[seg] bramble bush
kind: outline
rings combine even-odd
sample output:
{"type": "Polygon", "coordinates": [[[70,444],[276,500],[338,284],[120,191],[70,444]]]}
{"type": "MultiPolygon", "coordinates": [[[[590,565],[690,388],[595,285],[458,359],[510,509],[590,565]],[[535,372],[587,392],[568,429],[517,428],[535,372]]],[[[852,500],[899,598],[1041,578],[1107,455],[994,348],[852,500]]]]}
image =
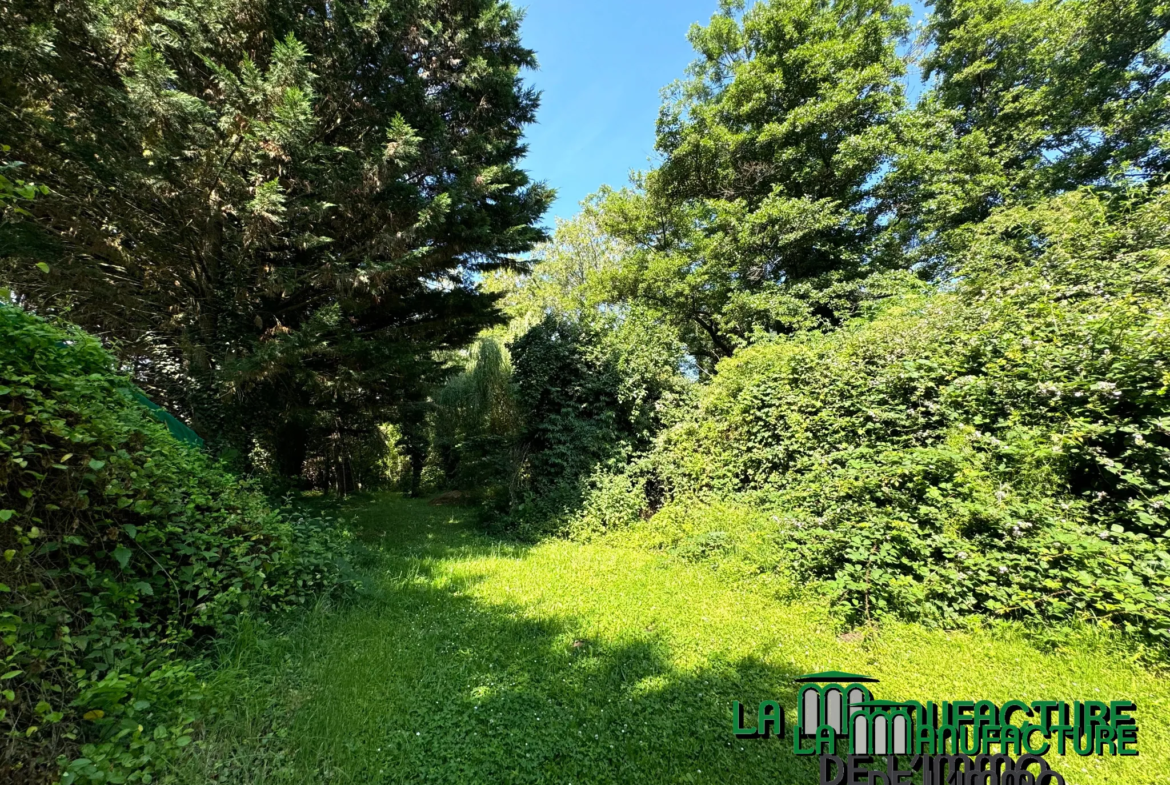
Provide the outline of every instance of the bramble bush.
{"type": "Polygon", "coordinates": [[[0,305],[0,688],[1,772],[6,780],[85,782],[150,782],[157,765],[189,742],[203,702],[190,659],[198,644],[241,616],[297,606],[338,585],[346,533],[329,521],[276,511],[254,487],[227,473],[198,450],[178,442],[133,399],[129,380],[113,370],[113,361],[95,339],[74,328],[59,327],[10,306],[0,305]]]}
{"type": "Polygon", "coordinates": [[[1004,210],[968,232],[958,279],[932,288],[909,280],[901,294],[866,304],[867,312],[832,331],[806,331],[755,343],[721,363],[713,380],[699,388],[698,405],[657,437],[656,445],[588,501],[572,527],[580,533],[619,528],[657,511],[645,529],[659,529],[661,543],[719,560],[737,552],[763,572],[783,573],[828,590],[859,622],[888,615],[945,625],[971,613],[1037,620],[1088,619],[1170,643],[1170,191],[1140,201],[1081,190],[1032,206],[1004,210]],[[669,532],[681,509],[727,509],[727,504],[751,508],[751,529],[726,529],[714,515],[682,537],[669,532]]]}

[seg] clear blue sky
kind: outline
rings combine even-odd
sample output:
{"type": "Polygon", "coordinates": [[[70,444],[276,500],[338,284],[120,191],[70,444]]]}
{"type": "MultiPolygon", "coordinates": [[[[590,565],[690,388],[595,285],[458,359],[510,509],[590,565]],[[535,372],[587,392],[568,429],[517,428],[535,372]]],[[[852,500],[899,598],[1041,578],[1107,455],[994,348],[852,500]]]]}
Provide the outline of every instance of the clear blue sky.
{"type": "MultiPolygon", "coordinates": [[[[617,187],[627,184],[629,171],[646,169],[654,152],[655,129],[661,89],[682,76],[695,55],[685,36],[693,22],[706,23],[717,9],[718,0],[516,0],[515,5],[528,8],[522,31],[524,43],[536,51],[541,69],[526,74],[526,80],[543,93],[537,124],[529,128],[526,135],[530,150],[524,166],[536,180],[543,180],[558,190],[559,198],[544,219],[552,227],[555,218],[573,217],[581,200],[605,183],[617,187]]],[[[912,0],[915,21],[923,17],[922,0],[912,0]]]]}
{"type": "Polygon", "coordinates": [[[578,202],[604,184],[624,186],[632,169],[646,169],[654,150],[655,127],[662,88],[681,76],[695,55],[685,37],[692,22],[706,22],[719,6],[715,0],[520,0],[515,4],[528,9],[522,32],[525,45],[536,50],[541,70],[527,73],[527,81],[543,92],[538,121],[526,134],[530,150],[524,166],[535,179],[543,180],[558,190],[559,198],[545,218],[550,227],[556,217],[569,218],[577,212],[578,202]]]}

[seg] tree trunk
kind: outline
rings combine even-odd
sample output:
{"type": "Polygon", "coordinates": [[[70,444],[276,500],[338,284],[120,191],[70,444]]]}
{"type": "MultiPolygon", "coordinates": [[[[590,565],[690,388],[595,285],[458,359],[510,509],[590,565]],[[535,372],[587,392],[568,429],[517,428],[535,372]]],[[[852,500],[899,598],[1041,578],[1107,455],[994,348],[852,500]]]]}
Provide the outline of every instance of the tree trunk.
{"type": "Polygon", "coordinates": [[[411,463],[411,474],[410,497],[417,498],[421,495],[421,478],[424,466],[425,456],[422,452],[416,451],[411,451],[410,457],[411,463]]]}

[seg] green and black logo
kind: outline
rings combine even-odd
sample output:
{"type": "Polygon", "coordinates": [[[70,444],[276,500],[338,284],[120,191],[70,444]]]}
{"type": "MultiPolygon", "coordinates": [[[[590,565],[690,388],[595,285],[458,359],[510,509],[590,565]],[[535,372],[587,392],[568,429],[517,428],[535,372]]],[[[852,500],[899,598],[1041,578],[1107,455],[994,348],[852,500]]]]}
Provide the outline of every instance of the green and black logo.
{"type": "MultiPolygon", "coordinates": [[[[858,674],[827,672],[800,676],[792,748],[797,755],[820,757],[820,785],[843,785],[847,783],[909,783],[915,773],[921,773],[924,785],[1065,785],[1063,776],[1050,767],[1046,755],[1137,756],[1136,705],[1131,701],[1009,701],[1001,705],[988,701],[927,702],[879,700],[872,691],[879,680],[858,674]],[[884,765],[875,758],[884,757],[884,765]]],[[[779,701],[762,701],[753,719],[739,702],[734,703],[735,735],[741,738],[786,737],[786,713],[779,701]]]]}

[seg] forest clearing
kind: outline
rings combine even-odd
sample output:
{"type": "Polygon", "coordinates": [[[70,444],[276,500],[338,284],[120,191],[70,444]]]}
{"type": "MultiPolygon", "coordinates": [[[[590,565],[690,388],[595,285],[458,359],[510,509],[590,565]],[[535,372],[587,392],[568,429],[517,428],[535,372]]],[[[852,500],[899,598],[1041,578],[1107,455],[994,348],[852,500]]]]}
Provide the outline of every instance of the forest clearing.
{"type": "Polygon", "coordinates": [[[0,0],[0,784],[9,785],[365,783],[912,782],[922,785],[1170,784],[1170,6],[1163,0],[532,0],[531,8],[491,0],[0,0]]]}

